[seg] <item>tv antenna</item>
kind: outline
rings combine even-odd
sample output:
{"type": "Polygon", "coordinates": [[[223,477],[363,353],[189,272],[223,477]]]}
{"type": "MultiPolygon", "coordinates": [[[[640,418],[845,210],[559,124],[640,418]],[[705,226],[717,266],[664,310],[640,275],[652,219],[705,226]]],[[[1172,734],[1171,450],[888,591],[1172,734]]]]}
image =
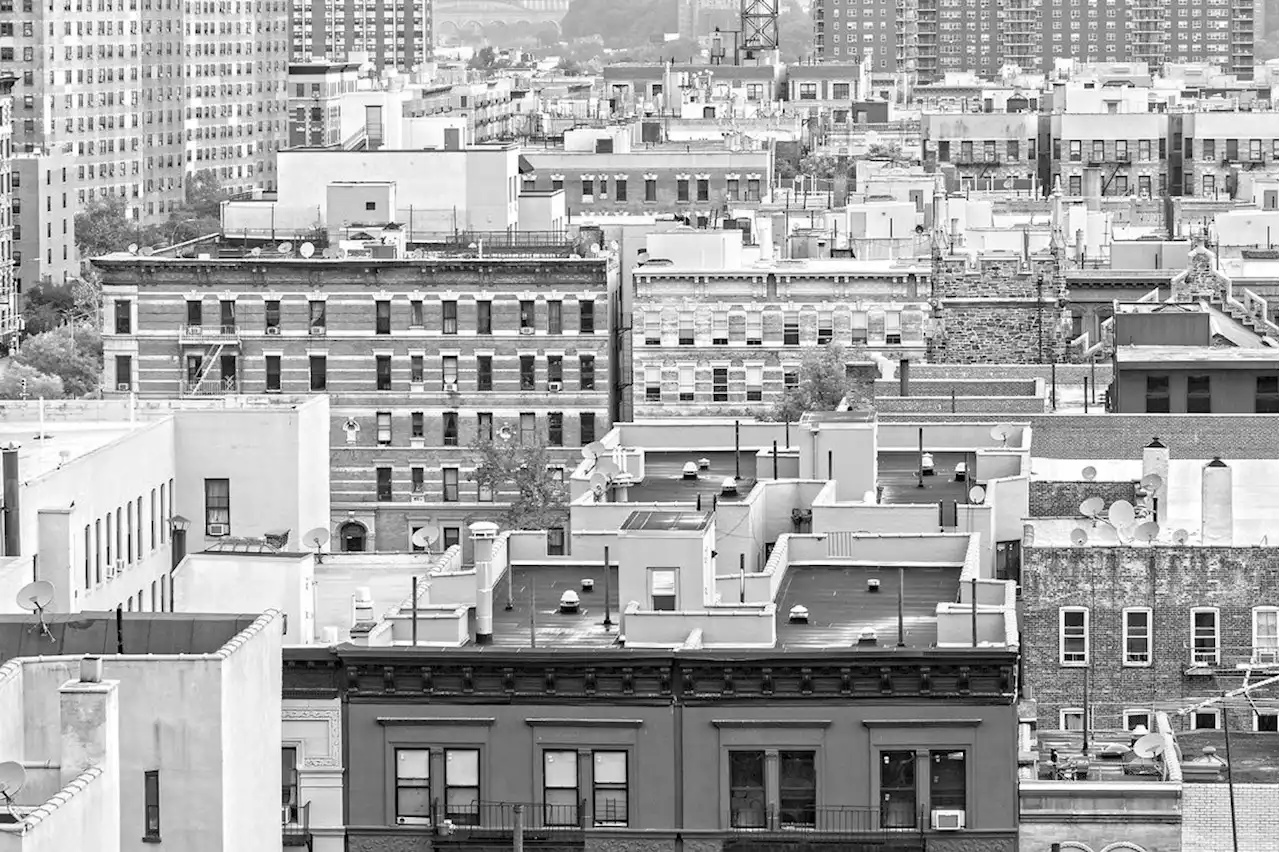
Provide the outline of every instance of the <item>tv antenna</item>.
{"type": "Polygon", "coordinates": [[[51,640],[54,638],[45,620],[45,613],[49,605],[53,602],[55,595],[55,589],[52,583],[46,580],[37,580],[23,586],[17,594],[17,605],[23,609],[32,612],[38,621],[29,628],[29,632],[37,632],[51,640]]]}
{"type": "Polygon", "coordinates": [[[1013,428],[1007,425],[996,425],[989,431],[992,438],[1001,442],[1001,448],[1007,448],[1009,438],[1012,436],[1013,428]]]}
{"type": "Polygon", "coordinates": [[[323,546],[329,542],[330,538],[330,533],[326,528],[318,527],[307,532],[302,539],[304,543],[318,554],[323,546]]]}
{"type": "Polygon", "coordinates": [[[22,765],[15,761],[6,761],[0,764],[0,798],[3,798],[7,811],[15,824],[21,821],[15,810],[16,803],[14,799],[24,786],[27,778],[26,771],[22,765]]]}
{"type": "Polygon", "coordinates": [[[1093,466],[1087,466],[1083,468],[1081,475],[1084,481],[1089,482],[1095,481],[1097,476],[1097,469],[1093,466]]]}

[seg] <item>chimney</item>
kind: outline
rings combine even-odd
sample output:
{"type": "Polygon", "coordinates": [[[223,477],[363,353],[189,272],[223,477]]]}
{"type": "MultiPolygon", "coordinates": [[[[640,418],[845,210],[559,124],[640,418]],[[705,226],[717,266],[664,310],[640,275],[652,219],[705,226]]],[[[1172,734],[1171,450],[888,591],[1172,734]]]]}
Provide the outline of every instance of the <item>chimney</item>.
{"type": "MultiPolygon", "coordinates": [[[[96,657],[85,657],[82,661],[78,678],[67,682],[60,689],[60,715],[61,737],[60,784],[64,787],[88,768],[117,762],[119,755],[119,705],[117,685],[114,681],[102,682],[102,660],[96,657]]],[[[104,771],[109,771],[110,766],[104,766],[104,771]]]]}
{"type": "Polygon", "coordinates": [[[899,378],[900,386],[899,395],[902,397],[910,397],[910,360],[905,358],[900,360],[899,365],[899,378]]]}
{"type": "Polygon", "coordinates": [[[1160,475],[1163,484],[1153,493],[1148,498],[1154,500],[1155,520],[1161,524],[1167,523],[1168,511],[1168,496],[1170,461],[1170,451],[1157,437],[1143,449],[1142,470],[1143,479],[1152,474],[1160,475]]]}
{"type": "Polygon", "coordinates": [[[1082,264],[1085,258],[1085,234],[1083,229],[1077,229],[1075,233],[1075,257],[1077,261],[1082,264]]]}
{"type": "Polygon", "coordinates": [[[374,614],[374,602],[369,587],[358,587],[352,598],[352,624],[353,628],[360,625],[370,625],[376,621],[374,614]]]}
{"type": "Polygon", "coordinates": [[[21,486],[19,479],[19,444],[12,443],[2,449],[3,495],[3,556],[21,556],[20,508],[21,486]]]}
{"type": "Polygon", "coordinates": [[[1202,472],[1202,519],[1201,540],[1204,545],[1233,546],[1233,536],[1232,473],[1230,467],[1217,456],[1205,465],[1202,472]]]}
{"type": "Polygon", "coordinates": [[[498,532],[498,527],[496,523],[482,521],[471,524],[469,528],[472,536],[476,582],[476,644],[491,644],[493,636],[493,579],[495,574],[492,562],[494,545],[498,532]]]}

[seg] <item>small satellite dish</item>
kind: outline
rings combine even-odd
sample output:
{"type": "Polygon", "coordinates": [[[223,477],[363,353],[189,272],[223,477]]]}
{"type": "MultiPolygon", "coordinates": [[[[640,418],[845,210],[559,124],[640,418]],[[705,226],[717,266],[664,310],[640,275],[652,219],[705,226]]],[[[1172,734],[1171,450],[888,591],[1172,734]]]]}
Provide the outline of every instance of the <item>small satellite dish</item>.
{"type": "Polygon", "coordinates": [[[433,540],[428,536],[428,532],[426,528],[419,528],[412,533],[411,541],[413,545],[424,550],[429,550],[433,540]]]}
{"type": "Polygon", "coordinates": [[[984,501],[986,494],[985,489],[981,486],[975,486],[970,489],[968,494],[970,502],[978,505],[984,501]]]}
{"type": "Polygon", "coordinates": [[[318,552],[330,539],[330,533],[326,528],[318,527],[309,531],[303,536],[302,541],[309,547],[318,552]]]}
{"type": "Polygon", "coordinates": [[[286,241],[279,244],[277,248],[278,252],[282,254],[286,254],[292,251],[293,246],[291,242],[286,241]]]}
{"type": "Polygon", "coordinates": [[[621,468],[611,459],[606,458],[598,460],[594,468],[594,472],[609,478],[615,477],[621,473],[621,468]]]}
{"type": "Polygon", "coordinates": [[[256,258],[260,257],[262,253],[261,247],[254,247],[250,252],[250,256],[256,258]]]}
{"type": "Polygon", "coordinates": [[[1128,501],[1121,500],[1114,503],[1109,507],[1107,517],[1112,526],[1119,528],[1131,525],[1135,519],[1135,513],[1134,506],[1128,501]]]}
{"type": "Polygon", "coordinates": [[[18,816],[14,812],[15,798],[26,783],[27,775],[26,771],[22,765],[15,761],[6,761],[0,764],[0,796],[14,821],[18,822],[18,816]]]}
{"type": "Polygon", "coordinates": [[[127,250],[129,254],[134,255],[138,254],[139,247],[136,243],[132,243],[128,245],[127,250]]]}
{"type": "Polygon", "coordinates": [[[1134,536],[1137,540],[1152,543],[1157,539],[1160,533],[1160,528],[1159,524],[1153,521],[1148,521],[1138,525],[1135,531],[1134,536]]]}
{"type": "Polygon", "coordinates": [[[309,242],[305,242],[300,246],[299,253],[303,258],[311,258],[315,253],[315,246],[309,242]]]}
{"type": "Polygon", "coordinates": [[[428,544],[434,543],[440,536],[441,532],[440,528],[434,521],[429,519],[417,532],[421,534],[428,544]]]}
{"type": "Polygon", "coordinates": [[[1084,529],[1078,528],[1072,531],[1070,539],[1073,545],[1078,546],[1083,546],[1088,541],[1088,534],[1084,529]]]}
{"type": "Polygon", "coordinates": [[[55,589],[52,583],[46,580],[37,580],[22,587],[17,594],[17,605],[25,610],[37,613],[41,613],[54,601],[55,589]]]}
{"type": "Polygon", "coordinates": [[[1012,434],[1012,428],[1007,425],[1000,424],[995,426],[990,430],[990,434],[993,439],[1001,441],[1002,446],[1007,446],[1007,442],[1012,434]]]}
{"type": "Polygon", "coordinates": [[[1145,759],[1152,759],[1161,753],[1164,749],[1164,738],[1158,734],[1148,734],[1139,738],[1132,746],[1135,756],[1145,759]]]}
{"type": "Polygon", "coordinates": [[[1173,542],[1177,545],[1185,545],[1189,537],[1188,531],[1184,529],[1176,529],[1173,534],[1173,542]]]}
{"type": "Polygon", "coordinates": [[[1101,497],[1091,497],[1082,502],[1080,506],[1080,513],[1086,517],[1094,518],[1100,515],[1103,511],[1105,504],[1101,497]]]}
{"type": "Polygon", "coordinates": [[[1149,494],[1159,490],[1164,484],[1164,479],[1158,474],[1153,473],[1145,476],[1140,480],[1140,487],[1149,494]]]}
{"type": "Polygon", "coordinates": [[[595,461],[597,457],[593,444],[582,446],[581,450],[581,454],[584,460],[591,462],[595,461]]]}
{"type": "Polygon", "coordinates": [[[591,451],[590,459],[598,459],[607,454],[608,452],[607,448],[601,443],[598,440],[589,444],[588,447],[591,451]]]}
{"type": "Polygon", "coordinates": [[[1082,471],[1082,477],[1084,481],[1089,482],[1095,481],[1097,476],[1097,471],[1095,467],[1091,466],[1085,466],[1082,471]]]}
{"type": "Polygon", "coordinates": [[[598,497],[604,495],[609,483],[608,478],[604,475],[597,472],[590,477],[589,482],[593,493],[598,497]]]}
{"type": "Polygon", "coordinates": [[[504,440],[509,440],[513,434],[509,425],[503,425],[498,431],[498,436],[504,440]]]}
{"type": "Polygon", "coordinates": [[[619,242],[616,240],[612,240],[609,244],[610,250],[616,252],[619,248],[619,242]]]}
{"type": "Polygon", "coordinates": [[[139,249],[139,254],[144,257],[149,257],[153,255],[155,251],[154,247],[149,246],[145,246],[139,249]]]}

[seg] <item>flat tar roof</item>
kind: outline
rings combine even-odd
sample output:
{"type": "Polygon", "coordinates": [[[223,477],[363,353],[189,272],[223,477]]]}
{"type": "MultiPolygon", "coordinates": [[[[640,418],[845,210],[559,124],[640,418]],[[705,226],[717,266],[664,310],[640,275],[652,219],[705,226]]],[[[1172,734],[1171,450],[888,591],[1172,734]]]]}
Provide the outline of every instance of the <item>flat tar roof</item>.
{"type": "Polygon", "coordinates": [[[607,585],[603,565],[584,566],[549,566],[513,567],[494,589],[494,644],[475,647],[507,649],[522,647],[555,648],[609,647],[615,644],[619,634],[618,572],[616,567],[610,567],[607,585]],[[577,613],[563,613],[560,608],[561,597],[567,590],[579,595],[580,604],[577,613]],[[603,626],[606,596],[613,626],[608,630],[603,626]],[[589,593],[582,588],[583,579],[593,580],[594,588],[589,593]]]}
{"type": "Polygon", "coordinates": [[[720,495],[723,481],[739,472],[743,475],[737,481],[738,495],[729,499],[740,499],[746,496],[755,484],[756,449],[744,447],[741,452],[740,464],[735,465],[734,452],[672,451],[644,452],[644,480],[628,488],[628,500],[634,502],[653,502],[660,503],[681,502],[696,504],[698,496],[702,495],[703,505],[709,509],[711,497],[720,495]],[[683,473],[684,465],[704,458],[710,461],[710,467],[704,470],[699,469],[695,479],[685,479],[683,473]]]}
{"type": "Polygon", "coordinates": [[[22,481],[29,482],[57,468],[60,464],[67,463],[107,445],[132,432],[153,425],[155,420],[89,422],[47,421],[41,438],[41,429],[36,419],[0,423],[0,445],[19,444],[19,476],[22,481]]]}
{"type": "Polygon", "coordinates": [[[1211,365],[1222,368],[1274,367],[1280,366],[1280,349],[1268,348],[1186,346],[1125,346],[1116,347],[1116,362],[1121,366],[1157,365],[1164,366],[1187,364],[1192,366],[1211,365]]]}
{"type": "MultiPolygon", "coordinates": [[[[19,657],[70,655],[113,655],[118,653],[116,613],[111,612],[83,612],[79,613],[47,613],[44,618],[52,639],[32,627],[38,623],[34,615],[0,615],[0,663],[19,657]]],[[[213,654],[253,623],[259,616],[249,615],[125,612],[122,619],[123,653],[131,655],[213,654]]]]}

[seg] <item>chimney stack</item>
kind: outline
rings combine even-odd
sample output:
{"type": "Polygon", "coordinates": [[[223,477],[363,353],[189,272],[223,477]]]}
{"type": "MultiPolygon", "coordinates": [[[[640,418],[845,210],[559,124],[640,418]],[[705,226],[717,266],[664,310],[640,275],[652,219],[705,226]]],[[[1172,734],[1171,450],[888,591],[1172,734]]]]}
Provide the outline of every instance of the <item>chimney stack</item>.
{"type": "Polygon", "coordinates": [[[492,563],[494,543],[498,533],[497,523],[481,521],[471,524],[469,528],[472,536],[476,579],[476,644],[491,644],[493,637],[493,589],[494,567],[492,563]]]}
{"type": "Polygon", "coordinates": [[[99,658],[85,657],[81,664],[79,677],[64,684],[60,689],[60,722],[61,744],[60,784],[64,787],[91,766],[104,766],[104,771],[109,771],[109,765],[119,760],[119,705],[117,685],[114,681],[101,681],[101,662],[99,658]]]}
{"type": "Polygon", "coordinates": [[[902,397],[910,397],[910,363],[909,359],[904,358],[899,361],[899,376],[900,386],[899,395],[902,397]]]}
{"type": "Polygon", "coordinates": [[[376,621],[374,614],[374,602],[369,587],[358,587],[352,598],[352,627],[363,624],[371,624],[376,621]]]}
{"type": "Polygon", "coordinates": [[[1216,457],[1202,468],[1202,522],[1201,537],[1203,545],[1232,546],[1234,522],[1232,498],[1232,470],[1220,457],[1216,457]]]}
{"type": "Polygon", "coordinates": [[[1159,489],[1148,496],[1153,501],[1156,521],[1161,524],[1166,524],[1168,516],[1168,497],[1170,462],[1170,453],[1168,447],[1157,436],[1143,449],[1142,468],[1142,477],[1154,474],[1161,476],[1162,483],[1159,489]]]}

